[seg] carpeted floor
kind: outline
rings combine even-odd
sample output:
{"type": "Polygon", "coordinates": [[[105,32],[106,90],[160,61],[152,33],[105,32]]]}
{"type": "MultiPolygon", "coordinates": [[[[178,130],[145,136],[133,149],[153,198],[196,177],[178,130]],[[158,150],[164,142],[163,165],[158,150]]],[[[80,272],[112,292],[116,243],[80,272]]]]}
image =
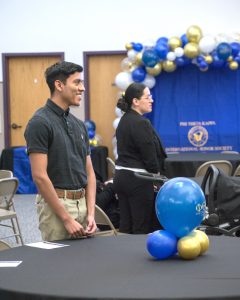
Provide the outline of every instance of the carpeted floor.
{"type": "MultiPolygon", "coordinates": [[[[15,209],[17,213],[18,219],[24,242],[24,244],[29,243],[40,241],[42,240],[40,232],[38,228],[38,218],[36,210],[35,201],[35,195],[31,194],[15,194],[14,201],[15,209]]],[[[5,236],[12,234],[12,230],[6,227],[0,226],[0,239],[5,236]]],[[[11,237],[11,238],[3,239],[13,247],[21,245],[17,244],[15,238],[11,237]]],[[[3,224],[10,223],[10,221],[5,221],[1,223],[3,224]]]]}

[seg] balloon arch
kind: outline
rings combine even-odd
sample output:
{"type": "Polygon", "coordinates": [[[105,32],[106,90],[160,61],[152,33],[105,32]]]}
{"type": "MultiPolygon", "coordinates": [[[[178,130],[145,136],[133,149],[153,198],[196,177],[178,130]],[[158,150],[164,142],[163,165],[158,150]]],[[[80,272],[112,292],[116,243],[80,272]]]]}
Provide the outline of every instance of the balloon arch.
{"type": "Polygon", "coordinates": [[[127,52],[127,57],[122,60],[121,65],[122,71],[116,76],[115,81],[116,86],[123,92],[131,82],[142,82],[150,88],[153,88],[156,82],[156,77],[162,72],[173,72],[178,68],[191,64],[196,65],[200,71],[205,72],[210,68],[228,68],[232,70],[238,70],[240,61],[240,34],[236,33],[230,35],[220,34],[216,36],[207,35],[203,35],[200,27],[196,25],[191,25],[181,37],[175,36],[170,38],[164,37],[160,37],[156,42],[151,41],[144,44],[133,42],[125,44],[127,52]]]}

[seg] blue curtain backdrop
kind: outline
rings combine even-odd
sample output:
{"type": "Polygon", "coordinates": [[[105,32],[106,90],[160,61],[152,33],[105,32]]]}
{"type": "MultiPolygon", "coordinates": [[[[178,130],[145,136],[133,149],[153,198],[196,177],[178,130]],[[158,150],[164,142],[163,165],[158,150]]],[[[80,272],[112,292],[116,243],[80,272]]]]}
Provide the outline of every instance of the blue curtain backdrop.
{"type": "Polygon", "coordinates": [[[168,152],[179,151],[216,151],[231,150],[240,151],[240,70],[233,71],[226,68],[210,69],[205,72],[201,72],[195,65],[189,65],[170,73],[162,72],[156,79],[156,84],[151,90],[154,99],[153,110],[150,114],[146,115],[150,120],[158,132],[168,152]]]}

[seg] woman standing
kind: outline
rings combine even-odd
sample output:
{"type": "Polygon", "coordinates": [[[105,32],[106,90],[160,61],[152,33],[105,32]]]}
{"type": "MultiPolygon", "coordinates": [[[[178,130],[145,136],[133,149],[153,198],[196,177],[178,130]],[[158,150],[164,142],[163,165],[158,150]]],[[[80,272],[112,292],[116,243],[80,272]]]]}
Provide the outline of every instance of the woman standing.
{"type": "Polygon", "coordinates": [[[167,156],[158,136],[151,124],[149,120],[142,116],[143,114],[151,112],[153,100],[148,87],[141,83],[132,83],[126,90],[124,96],[118,100],[117,106],[126,113],[121,118],[116,131],[117,147],[118,158],[116,162],[116,170],[114,180],[114,189],[118,196],[120,209],[120,232],[138,234],[148,233],[152,231],[153,214],[155,203],[153,183],[136,177],[133,172],[143,172],[158,173],[163,170],[164,161],[167,156]]]}

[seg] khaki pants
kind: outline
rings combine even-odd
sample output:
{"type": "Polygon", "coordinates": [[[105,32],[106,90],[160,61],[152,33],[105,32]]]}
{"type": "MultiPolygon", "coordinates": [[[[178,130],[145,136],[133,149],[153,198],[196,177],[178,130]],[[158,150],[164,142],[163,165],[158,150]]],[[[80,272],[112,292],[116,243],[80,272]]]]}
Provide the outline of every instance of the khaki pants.
{"type": "MultiPolygon", "coordinates": [[[[51,208],[41,195],[36,195],[37,211],[39,218],[39,228],[41,232],[42,239],[48,241],[52,241],[65,239],[69,239],[71,238],[64,226],[60,218],[53,212],[51,208]]],[[[64,198],[59,198],[59,200],[64,206],[66,210],[69,214],[85,228],[86,228],[87,224],[87,219],[86,221],[87,213],[86,200],[84,196],[83,198],[79,199],[73,199],[75,200],[64,198]]]]}

